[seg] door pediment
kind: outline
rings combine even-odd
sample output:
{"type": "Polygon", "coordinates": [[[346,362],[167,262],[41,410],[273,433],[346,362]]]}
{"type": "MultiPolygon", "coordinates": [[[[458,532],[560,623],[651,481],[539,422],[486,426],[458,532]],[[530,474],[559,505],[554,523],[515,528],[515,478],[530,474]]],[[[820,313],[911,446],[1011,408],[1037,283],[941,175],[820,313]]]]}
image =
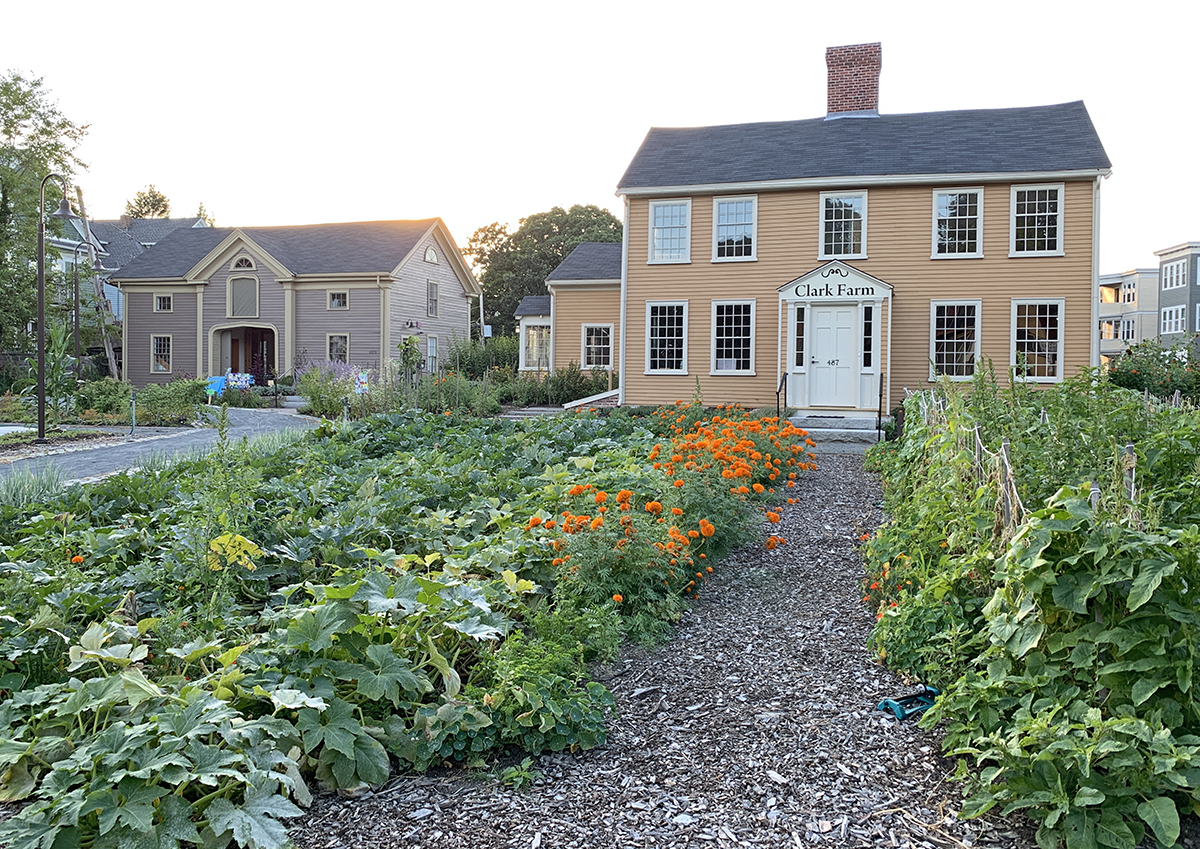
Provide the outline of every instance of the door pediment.
{"type": "Polygon", "coordinates": [[[886,282],[859,270],[839,260],[832,260],[793,280],[778,289],[781,301],[810,301],[883,300],[891,297],[893,287],[886,282]]]}

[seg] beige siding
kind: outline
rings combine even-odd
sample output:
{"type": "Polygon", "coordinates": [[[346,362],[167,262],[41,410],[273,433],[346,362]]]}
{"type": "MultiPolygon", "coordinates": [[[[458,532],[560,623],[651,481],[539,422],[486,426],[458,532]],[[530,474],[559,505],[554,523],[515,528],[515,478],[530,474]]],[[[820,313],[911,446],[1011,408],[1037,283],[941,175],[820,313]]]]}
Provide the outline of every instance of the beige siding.
{"type": "Polygon", "coordinates": [[[196,296],[191,287],[171,287],[165,286],[154,292],[126,290],[125,295],[125,321],[127,325],[126,347],[123,353],[125,376],[133,385],[138,387],[153,383],[164,383],[183,376],[196,376],[202,374],[196,363],[196,296]],[[172,370],[170,374],[151,372],[150,335],[170,335],[172,339],[172,370]],[[172,294],[173,311],[169,313],[157,313],[153,311],[154,299],[157,294],[172,294]]]}
{"type": "Polygon", "coordinates": [[[562,368],[573,362],[582,365],[583,325],[608,324],[613,325],[612,344],[612,361],[614,374],[619,372],[620,336],[620,287],[618,282],[606,287],[576,288],[564,285],[556,288],[554,296],[554,346],[553,361],[556,368],[562,368]]]}
{"type": "MultiPolygon", "coordinates": [[[[648,265],[648,200],[639,198],[630,201],[625,403],[631,404],[663,403],[693,397],[698,379],[705,403],[775,404],[780,320],[777,289],[824,263],[818,256],[819,192],[814,190],[758,194],[757,262],[712,263],[712,196],[692,196],[691,263],[676,265],[648,265]],[[756,298],[756,373],[752,376],[709,376],[711,300],[756,298]],[[688,300],[688,373],[684,375],[645,375],[647,300],[688,300]]],[[[1010,184],[985,185],[982,227],[983,259],[931,260],[933,186],[872,188],[868,190],[866,259],[846,262],[893,286],[890,407],[903,397],[904,386],[914,389],[929,384],[930,299],[981,299],[981,351],[1005,378],[1010,362],[1011,303],[1013,298],[1065,299],[1062,354],[1064,376],[1072,376],[1089,363],[1091,326],[1093,190],[1091,181],[1067,182],[1064,195],[1063,257],[1009,258],[1010,184]]],[[[882,317],[881,367],[888,371],[886,308],[882,317]]],[[[949,180],[944,188],[958,188],[963,184],[949,180]]]]}
{"type": "Polygon", "coordinates": [[[433,233],[418,246],[393,283],[391,298],[391,344],[389,356],[399,357],[398,346],[404,338],[418,331],[408,326],[410,322],[420,324],[421,352],[425,355],[428,337],[437,337],[439,367],[454,368],[448,359],[449,349],[454,340],[470,338],[470,301],[451,264],[448,252],[452,247],[445,244],[433,233]],[[428,285],[430,281],[438,283],[438,316],[428,316],[428,285]],[[424,261],[426,251],[430,246],[436,250],[439,260],[436,264],[424,261]]]}
{"type": "Polygon", "coordinates": [[[380,358],[380,315],[381,289],[377,286],[355,288],[332,281],[327,287],[298,289],[295,293],[295,356],[298,362],[324,361],[327,357],[327,334],[350,334],[349,363],[366,368],[376,367],[380,358]],[[327,308],[330,290],[348,292],[348,310],[331,310],[327,308]]]}

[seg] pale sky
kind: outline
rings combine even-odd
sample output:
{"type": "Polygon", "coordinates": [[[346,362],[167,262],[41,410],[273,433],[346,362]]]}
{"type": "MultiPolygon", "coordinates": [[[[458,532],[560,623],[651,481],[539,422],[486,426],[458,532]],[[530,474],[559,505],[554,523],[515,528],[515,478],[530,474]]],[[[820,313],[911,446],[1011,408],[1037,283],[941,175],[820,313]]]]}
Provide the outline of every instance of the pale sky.
{"type": "Polygon", "coordinates": [[[1102,187],[1100,273],[1158,265],[1153,251],[1200,238],[1200,110],[1195,106],[1200,2],[1058,2],[752,2],[422,2],[209,0],[192,2],[58,2],[6,4],[0,14],[0,68],[40,76],[66,116],[91,128],[78,153],[90,168],[78,177],[92,218],[116,218],[137,191],[152,183],[170,199],[174,216],[192,215],[202,201],[221,227],[443,217],[461,247],[480,226],[576,203],[601,205],[621,216],[615,186],[650,126],[692,126],[822,117],[826,108],[826,46],[882,41],[881,112],[894,113],[1038,105],[1084,99],[1114,168],[1102,187]]]}

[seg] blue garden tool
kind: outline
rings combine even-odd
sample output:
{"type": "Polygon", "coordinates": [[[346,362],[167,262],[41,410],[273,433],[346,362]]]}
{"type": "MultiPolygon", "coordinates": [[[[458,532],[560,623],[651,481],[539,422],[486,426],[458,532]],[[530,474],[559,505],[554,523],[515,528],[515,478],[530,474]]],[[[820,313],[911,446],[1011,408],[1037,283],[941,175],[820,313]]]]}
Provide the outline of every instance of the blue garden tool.
{"type": "Polygon", "coordinates": [[[938,689],[922,684],[919,693],[895,699],[885,699],[876,706],[878,710],[892,712],[896,718],[902,720],[919,714],[933,705],[935,698],[941,693],[938,689]]]}

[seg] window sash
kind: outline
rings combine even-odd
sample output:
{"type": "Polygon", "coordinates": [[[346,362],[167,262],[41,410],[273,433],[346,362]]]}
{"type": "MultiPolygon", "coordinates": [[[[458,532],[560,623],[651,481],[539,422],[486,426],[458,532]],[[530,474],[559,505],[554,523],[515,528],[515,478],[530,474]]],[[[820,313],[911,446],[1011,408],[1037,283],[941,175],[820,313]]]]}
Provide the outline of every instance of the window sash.
{"type": "Polygon", "coordinates": [[[170,335],[151,335],[151,373],[172,373],[172,339],[170,335]]]}
{"type": "Polygon", "coordinates": [[[714,260],[727,259],[754,259],[756,255],[756,197],[745,198],[718,198],[714,200],[714,260]]]}
{"type": "Polygon", "coordinates": [[[805,351],[804,347],[805,333],[806,308],[802,306],[797,306],[795,317],[795,339],[794,367],[798,369],[805,369],[805,351]]]}
{"type": "Polygon", "coordinates": [[[173,295],[155,295],[154,312],[173,312],[173,295]]]}
{"type": "Polygon", "coordinates": [[[1187,283],[1187,259],[1165,264],[1162,267],[1163,278],[1161,282],[1163,291],[1186,287],[1187,283]]]}
{"type": "Polygon", "coordinates": [[[647,368],[651,371],[669,371],[678,372],[684,370],[686,309],[684,304],[648,304],[648,325],[647,368]]]}
{"type": "Polygon", "coordinates": [[[1184,332],[1186,328],[1186,304],[1172,307],[1166,307],[1161,310],[1161,315],[1160,330],[1161,334],[1171,334],[1184,332]]]}
{"type": "Polygon", "coordinates": [[[331,334],[327,336],[327,359],[332,362],[348,363],[349,341],[349,334],[331,334]]]}
{"type": "MultiPolygon", "coordinates": [[[[1122,341],[1134,341],[1136,336],[1134,320],[1130,319],[1122,320],[1121,335],[1122,341]]],[[[1198,327],[1200,327],[1200,305],[1198,305],[1198,327]]]]}
{"type": "Polygon", "coordinates": [[[438,313],[439,291],[437,282],[432,281],[428,281],[427,288],[427,315],[430,317],[437,317],[438,313]]]}
{"type": "Polygon", "coordinates": [[[650,242],[650,262],[686,262],[690,260],[690,209],[691,205],[690,201],[650,202],[651,237],[650,242]]]}
{"type": "Polygon", "coordinates": [[[584,368],[611,368],[612,336],[612,327],[606,326],[584,326],[584,341],[583,362],[584,368]]]}
{"type": "Polygon", "coordinates": [[[821,258],[843,257],[861,257],[865,252],[866,193],[855,193],[853,194],[822,194],[821,258]]]}
{"type": "Polygon", "coordinates": [[[980,216],[982,204],[982,194],[978,189],[935,192],[934,256],[941,257],[966,256],[977,257],[983,255],[980,240],[980,216]]]}
{"type": "Polygon", "coordinates": [[[862,324],[863,328],[862,343],[862,369],[873,369],[873,344],[874,310],[873,305],[863,305],[862,310],[862,324]]]}
{"type": "Polygon", "coordinates": [[[978,358],[980,306],[978,302],[936,303],[932,303],[932,316],[931,359],[933,376],[944,375],[953,379],[969,378],[973,376],[978,358]]]}
{"type": "Polygon", "coordinates": [[[348,291],[337,291],[328,293],[328,308],[332,310],[344,310],[348,309],[348,291]]]}
{"type": "Polygon", "coordinates": [[[1063,253],[1061,236],[1062,222],[1062,186],[1043,186],[1013,187],[1011,200],[1012,208],[1012,254],[1059,254],[1063,253]]]}
{"type": "Polygon", "coordinates": [[[539,369],[544,370],[549,368],[550,325],[525,325],[524,330],[524,355],[523,366],[527,369],[539,369]]]}
{"type": "Polygon", "coordinates": [[[1061,302],[1031,301],[1014,303],[1013,322],[1013,365],[1019,377],[1032,380],[1060,380],[1060,355],[1062,316],[1063,311],[1061,302]]]}
{"type": "Polygon", "coordinates": [[[431,374],[436,374],[438,371],[438,337],[434,336],[427,337],[426,366],[427,371],[431,374]]]}
{"type": "Polygon", "coordinates": [[[713,371],[718,373],[731,372],[749,372],[753,370],[753,333],[754,301],[741,301],[737,302],[713,302],[713,348],[714,354],[713,371]]]}

